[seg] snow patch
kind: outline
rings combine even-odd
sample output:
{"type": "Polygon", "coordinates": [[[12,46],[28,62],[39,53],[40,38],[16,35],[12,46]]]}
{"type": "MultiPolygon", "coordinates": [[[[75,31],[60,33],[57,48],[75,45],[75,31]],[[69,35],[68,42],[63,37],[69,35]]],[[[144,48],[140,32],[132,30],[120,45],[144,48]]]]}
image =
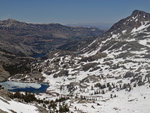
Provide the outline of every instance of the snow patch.
{"type": "Polygon", "coordinates": [[[128,31],[126,30],[124,30],[123,29],[122,34],[124,34],[128,31]]]}
{"type": "Polygon", "coordinates": [[[145,39],[143,40],[139,40],[138,43],[145,46],[150,47],[150,45],[147,44],[150,43],[150,39],[145,39]]]}
{"type": "Polygon", "coordinates": [[[15,111],[17,113],[39,113],[37,108],[35,106],[27,104],[25,104],[15,101],[12,100],[10,101],[5,100],[4,98],[0,97],[0,109],[9,113],[13,113],[12,112],[11,110],[15,111]],[[6,103],[7,102],[9,103],[6,103]]]}
{"type": "Polygon", "coordinates": [[[131,33],[135,33],[143,30],[147,30],[145,29],[148,28],[150,25],[149,21],[145,21],[147,22],[141,22],[141,26],[140,26],[137,28],[133,28],[131,32],[131,33]]]}

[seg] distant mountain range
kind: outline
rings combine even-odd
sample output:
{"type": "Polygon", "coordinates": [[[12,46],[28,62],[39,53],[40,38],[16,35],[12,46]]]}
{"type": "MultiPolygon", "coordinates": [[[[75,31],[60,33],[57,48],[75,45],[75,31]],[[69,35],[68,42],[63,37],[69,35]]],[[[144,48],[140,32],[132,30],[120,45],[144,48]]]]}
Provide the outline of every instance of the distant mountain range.
{"type": "Polygon", "coordinates": [[[107,31],[109,28],[110,30],[110,28],[112,25],[112,23],[81,23],[77,24],[66,24],[69,26],[75,26],[86,27],[90,28],[91,27],[97,28],[107,31]]]}
{"type": "Polygon", "coordinates": [[[73,40],[77,40],[92,37],[96,37],[102,34],[105,31],[100,30],[96,28],[75,27],[70,27],[59,24],[33,24],[21,22],[11,19],[7,19],[9,20],[0,21],[0,49],[8,52],[17,54],[22,55],[32,55],[38,53],[46,53],[59,47],[62,46],[67,43],[67,41],[73,40]]]}
{"type": "MultiPolygon", "coordinates": [[[[23,72],[29,71],[29,64],[33,58],[31,57],[39,57],[43,56],[53,50],[59,49],[64,50],[77,50],[79,45],[82,41],[84,42],[84,46],[83,47],[92,41],[98,36],[99,36],[105,32],[96,28],[75,27],[70,27],[59,24],[36,24],[21,22],[13,19],[10,19],[6,20],[0,21],[0,69],[9,71],[11,75],[20,72],[25,73],[23,72]]],[[[1,81],[2,80],[10,75],[4,71],[1,71],[0,75],[2,75],[1,81]]]]}

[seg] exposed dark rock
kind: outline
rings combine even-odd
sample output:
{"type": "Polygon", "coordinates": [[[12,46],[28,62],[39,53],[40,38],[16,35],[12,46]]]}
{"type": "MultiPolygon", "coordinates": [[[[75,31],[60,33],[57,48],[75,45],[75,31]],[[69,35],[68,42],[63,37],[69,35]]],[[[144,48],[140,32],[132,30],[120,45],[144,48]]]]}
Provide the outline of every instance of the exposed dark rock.
{"type": "Polygon", "coordinates": [[[124,76],[124,78],[127,78],[135,76],[134,75],[134,73],[129,71],[130,72],[127,72],[124,76]]]}
{"type": "Polygon", "coordinates": [[[7,78],[11,75],[6,71],[5,71],[3,67],[0,65],[0,82],[3,81],[7,80],[7,78]]]}

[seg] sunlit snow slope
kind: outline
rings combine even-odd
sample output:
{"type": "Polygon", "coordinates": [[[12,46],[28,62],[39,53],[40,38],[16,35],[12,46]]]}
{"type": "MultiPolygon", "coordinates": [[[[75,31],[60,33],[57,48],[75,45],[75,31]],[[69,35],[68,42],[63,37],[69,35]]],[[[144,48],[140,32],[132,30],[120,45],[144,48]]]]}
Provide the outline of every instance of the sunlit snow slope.
{"type": "MultiPolygon", "coordinates": [[[[91,113],[149,113],[150,109],[149,105],[150,99],[150,35],[150,14],[142,11],[135,10],[130,16],[126,18],[121,20],[115,24],[101,37],[95,40],[87,47],[81,50],[81,54],[74,54],[70,52],[65,51],[53,52],[49,55],[49,59],[39,63],[33,64],[33,69],[42,69],[42,74],[45,78],[44,82],[48,82],[50,86],[47,91],[47,93],[38,98],[45,98],[49,100],[53,99],[58,98],[58,95],[71,97],[66,101],[70,107],[71,111],[78,113],[82,112],[91,113]]],[[[29,77],[27,75],[24,79],[30,81],[34,79],[29,77]]]]}

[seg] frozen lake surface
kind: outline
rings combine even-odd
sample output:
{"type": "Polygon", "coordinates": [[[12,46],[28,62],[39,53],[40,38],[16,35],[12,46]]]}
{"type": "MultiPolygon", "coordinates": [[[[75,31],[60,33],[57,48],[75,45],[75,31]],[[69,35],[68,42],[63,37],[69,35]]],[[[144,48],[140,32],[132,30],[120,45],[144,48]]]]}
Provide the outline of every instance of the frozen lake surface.
{"type": "Polygon", "coordinates": [[[25,92],[38,93],[42,93],[46,92],[46,90],[49,86],[45,84],[31,83],[24,83],[20,82],[8,81],[4,81],[6,82],[1,82],[0,85],[4,87],[4,88],[9,90],[10,91],[16,92],[17,91],[25,92]]]}

